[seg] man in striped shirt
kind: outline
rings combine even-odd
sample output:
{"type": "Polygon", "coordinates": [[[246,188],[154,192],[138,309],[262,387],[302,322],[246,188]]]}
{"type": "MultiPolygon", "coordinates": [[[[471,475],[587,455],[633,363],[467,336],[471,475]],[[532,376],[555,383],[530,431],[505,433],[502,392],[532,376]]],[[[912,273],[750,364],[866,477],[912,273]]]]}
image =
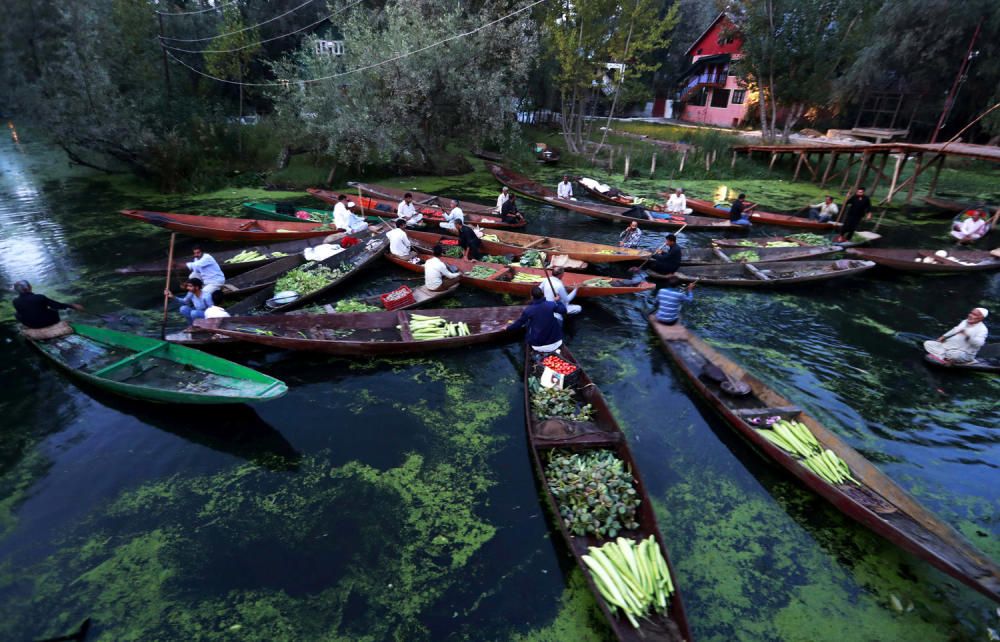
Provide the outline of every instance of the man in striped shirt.
{"type": "Polygon", "coordinates": [[[693,301],[693,290],[696,282],[690,282],[684,290],[674,287],[680,283],[680,279],[671,279],[666,286],[661,288],[657,294],[656,299],[657,304],[656,317],[657,321],[666,325],[675,325],[678,321],[681,308],[684,303],[693,301]]]}

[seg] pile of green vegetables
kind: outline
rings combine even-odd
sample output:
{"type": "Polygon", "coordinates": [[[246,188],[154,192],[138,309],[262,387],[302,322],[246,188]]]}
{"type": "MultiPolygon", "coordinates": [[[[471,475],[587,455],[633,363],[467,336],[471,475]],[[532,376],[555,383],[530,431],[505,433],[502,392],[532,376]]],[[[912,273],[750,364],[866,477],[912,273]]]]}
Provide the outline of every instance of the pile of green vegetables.
{"type": "Polygon", "coordinates": [[[581,557],[590,569],[595,583],[602,596],[608,604],[621,610],[634,628],[639,628],[639,618],[646,617],[651,611],[666,612],[668,599],[674,591],[669,569],[657,543],[652,535],[637,544],[632,540],[621,537],[600,547],[589,547],[588,554],[581,557]]]}
{"type": "Polygon", "coordinates": [[[828,240],[823,236],[812,233],[798,233],[789,235],[788,238],[793,239],[814,246],[828,245],[828,240]]]}
{"type": "MultiPolygon", "coordinates": [[[[452,337],[469,336],[471,332],[466,322],[449,322],[442,317],[411,314],[409,324],[410,331],[414,339],[420,341],[442,339],[452,337]]],[[[401,330],[401,326],[396,327],[401,330]]]]}
{"type": "Polygon", "coordinates": [[[747,250],[732,254],[730,257],[733,261],[742,262],[755,262],[760,261],[760,255],[755,251],[751,250],[747,250]]]}
{"type": "Polygon", "coordinates": [[[288,254],[280,252],[274,252],[269,255],[265,255],[255,250],[245,250],[226,260],[225,263],[230,264],[244,263],[264,260],[268,258],[278,258],[288,256],[288,254]]]}
{"type": "Polygon", "coordinates": [[[609,450],[594,450],[580,453],[572,453],[565,451],[553,451],[545,471],[547,486],[557,501],[560,515],[570,532],[577,536],[591,534],[601,538],[612,538],[625,529],[637,529],[636,512],[641,502],[635,489],[634,478],[621,459],[609,450]]]}
{"type": "Polygon", "coordinates": [[[543,267],[546,256],[545,253],[537,250],[527,250],[522,256],[519,261],[519,264],[524,267],[530,267],[539,268],[543,267]]]}
{"type": "Polygon", "coordinates": [[[496,273],[496,269],[484,266],[476,266],[464,274],[467,276],[476,279],[484,279],[489,277],[496,273]]]}
{"type": "Polygon", "coordinates": [[[801,464],[829,483],[838,484],[847,482],[858,483],[853,477],[847,463],[830,449],[824,449],[808,428],[803,423],[796,421],[780,420],[771,425],[771,429],[756,429],[760,435],[786,452],[798,458],[801,464]]]}
{"type": "Polygon", "coordinates": [[[338,301],[334,308],[336,312],[340,313],[353,312],[366,312],[383,311],[383,308],[365,303],[355,299],[338,301]]]}
{"type": "Polygon", "coordinates": [[[532,411],[539,422],[554,417],[560,417],[575,421],[588,421],[594,417],[594,410],[590,403],[578,407],[574,395],[574,391],[570,388],[543,388],[536,378],[532,378],[529,385],[531,396],[532,411]]]}
{"type": "Polygon", "coordinates": [[[444,256],[451,258],[462,258],[464,253],[464,249],[457,245],[448,247],[444,251],[444,256]]]}
{"type": "Polygon", "coordinates": [[[291,290],[296,292],[303,296],[316,291],[328,285],[334,281],[350,272],[350,264],[339,266],[333,269],[311,261],[291,271],[279,278],[275,287],[276,292],[291,290]]]}
{"type": "Polygon", "coordinates": [[[611,287],[611,282],[609,279],[601,278],[590,278],[592,279],[585,280],[582,284],[583,286],[592,287],[611,287]]]}
{"type": "Polygon", "coordinates": [[[521,272],[517,272],[511,282],[520,283],[538,283],[543,281],[544,277],[537,275],[521,272]]]}
{"type": "Polygon", "coordinates": [[[485,234],[480,238],[485,241],[496,242],[500,242],[500,241],[499,237],[495,234],[485,234]]]}
{"type": "Polygon", "coordinates": [[[493,263],[505,265],[511,265],[511,259],[505,256],[499,255],[484,255],[481,260],[488,263],[493,263]]]}

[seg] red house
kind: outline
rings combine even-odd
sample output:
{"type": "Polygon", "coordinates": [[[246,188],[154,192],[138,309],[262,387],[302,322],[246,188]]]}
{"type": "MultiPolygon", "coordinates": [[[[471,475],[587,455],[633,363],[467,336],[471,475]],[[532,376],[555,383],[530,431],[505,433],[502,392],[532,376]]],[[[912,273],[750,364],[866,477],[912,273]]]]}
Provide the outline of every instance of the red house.
{"type": "Polygon", "coordinates": [[[720,13],[708,28],[700,35],[686,52],[692,58],[692,64],[681,76],[674,117],[686,121],[720,126],[735,127],[741,122],[746,114],[746,88],[732,70],[732,62],[741,57],[742,39],[725,13],[720,13]]]}

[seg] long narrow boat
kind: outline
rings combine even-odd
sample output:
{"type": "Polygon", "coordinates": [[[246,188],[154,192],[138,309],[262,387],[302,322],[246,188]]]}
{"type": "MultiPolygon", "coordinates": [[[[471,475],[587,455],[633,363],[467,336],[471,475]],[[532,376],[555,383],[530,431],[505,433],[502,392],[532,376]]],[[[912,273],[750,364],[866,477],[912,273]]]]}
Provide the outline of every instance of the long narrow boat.
{"type": "Polygon", "coordinates": [[[932,196],[925,196],[922,200],[928,205],[951,212],[960,213],[970,209],[975,209],[985,206],[984,202],[973,203],[971,202],[958,201],[932,196]]]}
{"type": "MultiPolygon", "coordinates": [[[[547,276],[546,270],[443,257],[442,261],[451,266],[455,266],[462,273],[461,283],[492,292],[511,294],[527,298],[535,285],[539,285],[547,276]],[[529,280],[521,281],[512,280],[519,274],[526,275],[529,280]],[[483,275],[481,277],[469,272],[477,267],[483,275]]],[[[654,285],[648,282],[643,282],[639,285],[614,285],[614,280],[608,277],[570,272],[566,272],[560,278],[568,290],[579,288],[577,298],[608,296],[637,293],[652,289],[654,285]]],[[[424,269],[423,263],[415,264],[405,259],[388,253],[384,256],[391,262],[403,268],[414,272],[423,273],[424,269]]],[[[425,261],[430,255],[425,249],[415,245],[414,248],[425,261]]]]}
{"type": "Polygon", "coordinates": [[[682,326],[664,326],[650,317],[651,326],[660,339],[665,350],[693,388],[726,422],[765,456],[789,471],[805,485],[833,504],[836,509],[900,547],[996,601],[1000,601],[1000,567],[969,543],[954,529],[937,518],[860,454],[799,407],[719,353],[682,326]],[[803,423],[823,448],[831,450],[849,466],[851,476],[859,483],[831,484],[815,474],[798,460],[762,436],[750,421],[755,419],[761,421],[774,416],[803,423]],[[740,397],[727,394],[708,372],[719,368],[726,379],[750,386],[750,395],[740,397]]]}
{"type": "Polygon", "coordinates": [[[734,248],[730,247],[722,248],[683,248],[682,265],[707,265],[745,262],[762,263],[784,261],[807,260],[827,256],[843,250],[837,246],[801,246],[797,247],[753,248],[734,248]]]}
{"type": "Polygon", "coordinates": [[[334,226],[311,223],[276,221],[184,214],[138,210],[122,210],[120,213],[127,217],[168,229],[175,232],[197,238],[210,239],[222,241],[259,242],[286,241],[326,236],[337,231],[334,226]]]}
{"type": "Polygon", "coordinates": [[[701,229],[730,229],[742,231],[746,231],[748,226],[733,225],[730,221],[711,218],[686,215],[671,215],[670,219],[647,218],[634,216],[632,209],[607,205],[555,198],[546,197],[544,202],[597,219],[621,223],[626,225],[634,221],[639,223],[640,227],[653,227],[677,229],[683,227],[690,230],[701,229]]]}
{"type": "Polygon", "coordinates": [[[334,220],[332,210],[306,207],[297,204],[293,205],[283,203],[245,202],[242,205],[243,209],[251,213],[256,217],[272,220],[299,222],[330,223],[334,220]]]}
{"type": "Polygon", "coordinates": [[[609,204],[626,207],[630,207],[643,204],[646,200],[626,193],[620,190],[602,184],[598,181],[584,177],[578,177],[575,182],[588,195],[596,200],[609,204]],[[600,189],[595,185],[601,185],[608,188],[605,192],[600,189]]]}
{"type": "MultiPolygon", "coordinates": [[[[398,202],[373,197],[353,195],[343,192],[349,199],[357,204],[362,212],[370,218],[374,216],[386,219],[392,219],[396,217],[398,202]]],[[[527,225],[526,220],[518,223],[505,223],[498,215],[484,215],[465,213],[464,221],[469,224],[487,228],[510,229],[520,229],[527,225]]],[[[416,211],[421,214],[429,226],[437,227],[439,223],[444,221],[445,211],[440,208],[422,205],[415,205],[416,211]]],[[[310,188],[306,190],[312,195],[328,203],[337,203],[340,192],[310,188]]]]}
{"type": "Polygon", "coordinates": [[[929,354],[925,354],[925,362],[932,366],[939,368],[956,371],[966,371],[1000,373],[1000,342],[983,346],[979,351],[976,357],[973,361],[965,363],[958,363],[946,362],[929,354]]]}
{"type": "Polygon", "coordinates": [[[543,490],[551,516],[556,521],[564,542],[572,554],[616,638],[625,641],[688,641],[692,639],[674,571],[670,563],[666,543],[658,525],[652,504],[626,439],[603,395],[564,345],[557,356],[578,367],[578,378],[573,387],[577,403],[591,405],[594,411],[593,421],[584,422],[556,421],[572,426],[573,432],[568,435],[565,427],[560,431],[551,431],[553,420],[540,421],[531,408],[532,381],[541,375],[543,368],[535,356],[543,357],[529,348],[526,353],[524,377],[525,412],[528,440],[536,476],[543,490]],[[572,533],[561,516],[558,500],[547,483],[546,468],[556,450],[577,453],[600,450],[609,451],[622,461],[634,480],[634,489],[640,501],[636,515],[637,529],[621,531],[618,536],[637,542],[653,537],[666,563],[675,589],[669,598],[666,613],[652,613],[639,620],[640,628],[634,628],[625,617],[602,597],[593,573],[583,559],[592,546],[600,546],[607,542],[589,534],[577,536],[572,533]]]}
{"type": "Polygon", "coordinates": [[[283,382],[241,365],[198,351],[159,340],[81,324],[70,324],[74,332],[57,338],[31,341],[43,354],[74,377],[114,393],[141,400],[177,404],[221,404],[261,402],[281,397],[288,391],[283,382]]]}
{"type": "Polygon", "coordinates": [[[226,279],[220,289],[225,295],[238,297],[248,295],[275,284],[279,278],[289,271],[305,263],[304,257],[300,254],[287,256],[254,269],[226,279]]]}
{"type": "MultiPolygon", "coordinates": [[[[544,252],[547,256],[562,255],[587,263],[607,263],[627,261],[640,261],[650,257],[650,253],[643,250],[624,248],[607,245],[495,230],[490,230],[481,237],[481,249],[484,254],[495,255],[512,255],[517,259],[527,252],[533,250],[544,252]]],[[[447,245],[454,245],[457,239],[451,234],[424,232],[406,229],[407,236],[426,246],[432,246],[442,241],[447,245]]]]}
{"type": "MultiPolygon", "coordinates": [[[[411,193],[415,206],[424,206],[442,210],[446,212],[451,210],[451,202],[452,198],[438,195],[380,185],[355,182],[349,182],[350,186],[361,191],[365,195],[381,199],[386,199],[397,203],[403,200],[406,193],[411,193]]],[[[473,214],[491,217],[495,217],[497,213],[494,206],[458,199],[454,200],[459,200],[460,206],[465,214],[473,214]]]]}
{"type": "Polygon", "coordinates": [[[937,256],[934,250],[914,249],[847,249],[847,254],[853,257],[874,262],[879,265],[897,270],[927,273],[945,273],[983,271],[1000,269],[1000,258],[984,251],[968,250],[945,250],[946,257],[937,256]]]}
{"type": "Polygon", "coordinates": [[[467,335],[423,340],[414,338],[410,328],[413,313],[401,311],[287,315],[269,315],[196,320],[195,325],[204,330],[244,341],[282,349],[319,352],[330,354],[360,356],[413,354],[474,345],[501,339],[511,333],[508,326],[520,316],[525,306],[504,306],[487,308],[468,308],[429,310],[420,315],[440,317],[448,323],[465,323],[469,331],[467,335]]]}
{"type": "Polygon", "coordinates": [[[485,166],[493,175],[497,181],[523,196],[540,201],[545,202],[550,198],[560,201],[556,190],[536,182],[526,176],[492,162],[486,162],[485,166]]]}
{"type": "MultiPolygon", "coordinates": [[[[759,264],[749,263],[740,263],[684,267],[676,273],[676,277],[682,280],[697,280],[699,284],[739,287],[752,287],[759,288],[788,286],[847,277],[858,274],[874,267],[874,262],[843,259],[841,260],[795,261],[784,261],[759,264]]],[[[654,272],[649,272],[649,279],[665,278],[654,272]]]]}
{"type": "MultiPolygon", "coordinates": [[[[742,239],[713,239],[711,244],[721,247],[776,247],[813,246],[817,244],[798,238],[796,234],[787,236],[753,237],[742,239]]],[[[824,240],[820,245],[834,245],[844,248],[861,246],[881,239],[881,235],[867,231],[859,231],[854,233],[854,237],[851,241],[837,242],[824,240]]]]}

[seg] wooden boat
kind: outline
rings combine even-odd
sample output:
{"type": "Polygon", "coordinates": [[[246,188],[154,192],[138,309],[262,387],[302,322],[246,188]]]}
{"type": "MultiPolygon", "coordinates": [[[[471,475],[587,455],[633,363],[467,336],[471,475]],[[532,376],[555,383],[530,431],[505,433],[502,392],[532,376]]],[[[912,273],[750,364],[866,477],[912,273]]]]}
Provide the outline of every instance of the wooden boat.
{"type": "Polygon", "coordinates": [[[626,225],[634,221],[638,222],[641,227],[653,227],[677,229],[683,227],[690,230],[701,229],[732,229],[744,231],[748,226],[733,225],[729,220],[719,220],[712,218],[687,215],[671,215],[670,220],[660,219],[651,219],[630,215],[635,209],[555,198],[545,197],[544,201],[555,206],[564,208],[597,219],[616,222],[626,225]]]}
{"type": "Polygon", "coordinates": [[[970,209],[975,209],[982,208],[986,202],[980,202],[974,203],[970,202],[958,201],[932,196],[926,196],[922,199],[927,205],[952,212],[960,213],[970,209]]]}
{"type": "Polygon", "coordinates": [[[159,340],[81,324],[70,324],[75,333],[52,339],[31,341],[43,354],[74,377],[114,393],[141,400],[177,404],[221,404],[262,402],[281,397],[288,391],[283,382],[241,365],[198,351],[159,340]]]}
{"type": "Polygon", "coordinates": [[[534,181],[526,176],[492,162],[486,162],[485,166],[501,184],[505,185],[515,192],[532,199],[544,202],[550,198],[562,202],[557,197],[557,191],[534,181]]]}
{"type": "Polygon", "coordinates": [[[478,158],[498,163],[502,162],[503,156],[501,153],[497,152],[479,149],[471,150],[472,155],[478,158]]]}
{"type": "Polygon", "coordinates": [[[555,434],[549,430],[549,421],[539,421],[532,412],[530,380],[541,375],[542,367],[535,359],[536,353],[529,348],[526,355],[524,374],[525,413],[529,447],[537,479],[543,490],[547,505],[565,544],[572,554],[616,638],[625,641],[690,641],[692,637],[679,591],[679,583],[670,561],[665,541],[659,529],[653,507],[627,441],[603,395],[568,349],[564,345],[557,356],[578,366],[579,377],[574,386],[578,403],[591,405],[595,412],[593,422],[574,423],[575,433],[567,435],[565,429],[555,434]],[[637,629],[602,597],[590,569],[582,559],[592,546],[600,546],[607,542],[592,535],[574,536],[560,515],[558,501],[547,484],[545,468],[555,449],[577,452],[607,450],[623,461],[633,477],[640,502],[637,511],[638,529],[621,531],[618,536],[635,541],[641,541],[651,536],[655,538],[660,552],[667,563],[674,589],[665,614],[653,613],[639,620],[642,628],[637,629]]]}
{"type": "MultiPolygon", "coordinates": [[[[606,263],[643,260],[651,256],[648,251],[613,246],[498,230],[487,231],[481,241],[482,253],[496,256],[505,255],[522,256],[525,251],[538,250],[550,255],[564,255],[582,262],[606,263]],[[499,240],[491,240],[491,236],[499,240]]],[[[456,238],[442,229],[441,233],[423,232],[406,229],[408,237],[430,247],[443,240],[447,246],[456,242],[456,238]]]]}
{"type": "MultiPolygon", "coordinates": [[[[833,231],[841,228],[841,223],[835,221],[823,222],[806,217],[758,210],[756,203],[748,202],[745,211],[753,223],[808,229],[833,231]]],[[[729,219],[729,210],[717,206],[712,202],[686,196],[686,205],[695,212],[711,217],[729,219]]],[[[671,192],[663,192],[661,196],[669,196],[671,192]]]]}
{"type": "Polygon", "coordinates": [[[588,179],[585,177],[577,177],[576,183],[587,195],[599,201],[617,206],[630,207],[643,204],[644,199],[633,196],[614,188],[609,188],[608,192],[603,192],[584,181],[593,180],[599,184],[601,182],[594,179],[588,179]]]}
{"type": "Polygon", "coordinates": [[[754,253],[759,257],[753,263],[760,263],[814,259],[843,251],[839,246],[801,246],[799,247],[760,248],[735,248],[731,247],[721,248],[683,248],[681,265],[702,265],[725,264],[737,262],[748,262],[735,257],[750,251],[754,253]]]}
{"type": "Polygon", "coordinates": [[[305,207],[300,205],[292,205],[283,203],[243,202],[242,208],[257,217],[272,220],[299,222],[332,223],[333,219],[332,210],[305,207]]]}
{"type": "MultiPolygon", "coordinates": [[[[843,259],[841,260],[795,261],[784,261],[758,264],[744,263],[684,267],[676,273],[676,277],[686,281],[697,280],[699,284],[740,287],[779,287],[846,277],[858,274],[875,266],[874,262],[843,259]]],[[[666,277],[649,271],[649,279],[660,279],[666,277]]]]}
{"type": "Polygon", "coordinates": [[[547,164],[557,164],[561,157],[560,151],[556,148],[548,146],[546,143],[535,143],[533,150],[537,162],[547,164]]]}
{"type": "Polygon", "coordinates": [[[439,309],[425,311],[424,316],[438,316],[449,322],[465,322],[468,326],[470,335],[426,340],[415,339],[410,330],[410,313],[403,311],[367,312],[328,314],[270,315],[196,320],[195,325],[204,330],[240,340],[282,349],[311,351],[339,355],[395,355],[412,354],[473,345],[501,339],[512,333],[507,327],[520,316],[525,306],[505,306],[501,307],[439,309]]]}
{"type": "Polygon", "coordinates": [[[996,601],[1000,601],[1000,567],[969,543],[954,529],[937,518],[860,454],[793,403],[716,351],[682,326],[664,326],[650,317],[651,326],[660,339],[666,352],[696,391],[728,424],[765,456],[786,469],[805,485],[833,504],[836,509],[900,547],[996,601]],[[796,459],[761,436],[747,420],[775,416],[804,423],[822,446],[831,450],[847,463],[858,484],[849,483],[833,485],[811,472],[796,459]],[[750,389],[750,395],[738,397],[727,394],[705,369],[710,365],[721,370],[728,379],[746,384],[750,389]]]}
{"type": "MultiPolygon", "coordinates": [[[[529,297],[532,288],[546,278],[547,270],[504,265],[479,261],[441,257],[442,261],[451,266],[455,266],[462,274],[460,282],[481,289],[494,292],[529,297]],[[495,271],[486,278],[472,277],[467,273],[475,267],[484,267],[495,271]],[[518,273],[532,275],[540,280],[532,282],[517,282],[511,281],[518,273]]],[[[617,286],[583,285],[588,281],[614,282],[611,278],[588,274],[572,272],[565,272],[560,279],[568,290],[579,288],[577,298],[596,297],[638,293],[655,287],[652,283],[645,282],[637,286],[617,286]]],[[[410,271],[423,273],[425,265],[412,263],[405,259],[388,253],[384,256],[391,262],[410,271]]],[[[424,261],[432,255],[426,249],[414,244],[413,248],[424,261]]]]}
{"type": "Polygon", "coordinates": [[[1000,373],[1000,342],[983,346],[979,351],[976,358],[972,362],[964,363],[956,363],[946,362],[929,354],[925,354],[925,361],[930,365],[940,368],[957,371],[991,372],[1000,373]]]}
{"type": "Polygon", "coordinates": [[[984,251],[968,250],[946,250],[948,254],[945,258],[936,256],[934,250],[912,249],[870,249],[847,249],[847,254],[855,258],[872,261],[881,266],[903,271],[931,273],[941,273],[983,271],[1000,269],[1000,258],[984,251]]]}
{"type": "MultiPolygon", "coordinates": [[[[778,243],[785,244],[792,244],[796,246],[811,246],[813,245],[793,236],[752,237],[744,239],[713,239],[711,244],[721,247],[766,247],[770,244],[778,243]]],[[[840,242],[826,241],[823,245],[834,245],[844,248],[861,246],[881,239],[881,235],[873,232],[863,231],[856,231],[851,241],[840,242]]],[[[785,245],[786,248],[792,245],[785,245]]]]}
{"type": "MultiPolygon", "coordinates": [[[[432,207],[448,213],[451,209],[450,203],[452,199],[448,197],[381,185],[355,182],[349,182],[350,186],[360,190],[365,195],[381,199],[392,201],[397,205],[404,197],[406,193],[410,193],[416,206],[423,206],[432,207]]],[[[459,199],[459,204],[465,215],[474,214],[490,217],[496,217],[497,213],[494,206],[472,202],[459,199]]]]}
{"type": "Polygon", "coordinates": [[[337,231],[333,226],[310,223],[277,221],[183,214],[137,210],[122,210],[120,213],[127,217],[168,229],[175,232],[193,237],[223,241],[260,242],[285,241],[326,236],[337,231]]]}
{"type": "Polygon", "coordinates": [[[274,285],[279,278],[289,271],[305,263],[305,258],[301,254],[287,256],[254,269],[226,279],[220,290],[226,296],[244,296],[274,285]]]}
{"type": "MultiPolygon", "coordinates": [[[[352,195],[345,192],[346,196],[358,205],[361,211],[370,218],[374,216],[387,220],[395,219],[398,202],[372,197],[352,195]]],[[[511,229],[520,229],[527,225],[526,221],[515,223],[505,223],[496,215],[480,215],[466,212],[463,220],[468,224],[488,228],[511,229]]],[[[416,211],[422,215],[429,226],[438,227],[438,224],[444,221],[445,211],[438,207],[415,204],[416,211]]],[[[329,203],[337,203],[339,192],[309,188],[307,191],[314,196],[329,203]]]]}

